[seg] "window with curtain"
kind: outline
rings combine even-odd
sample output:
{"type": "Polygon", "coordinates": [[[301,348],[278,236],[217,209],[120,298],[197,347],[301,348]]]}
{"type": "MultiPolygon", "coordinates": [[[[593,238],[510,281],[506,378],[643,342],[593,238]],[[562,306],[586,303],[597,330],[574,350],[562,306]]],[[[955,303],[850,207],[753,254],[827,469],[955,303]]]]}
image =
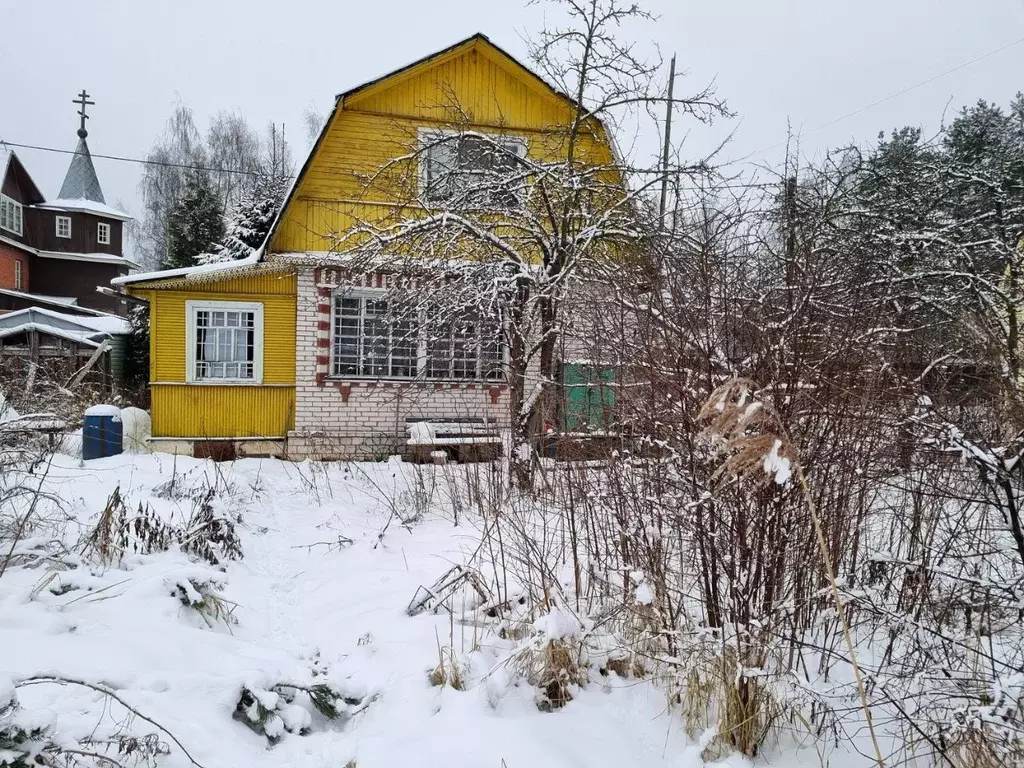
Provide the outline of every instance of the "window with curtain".
{"type": "Polygon", "coordinates": [[[22,205],[13,199],[5,195],[0,194],[0,228],[7,230],[16,234],[21,235],[23,231],[23,216],[22,205]]]}
{"type": "Polygon", "coordinates": [[[191,316],[188,363],[191,369],[191,381],[244,381],[257,382],[260,377],[260,359],[262,343],[262,305],[228,302],[189,302],[191,316]]]}
{"type": "Polygon", "coordinates": [[[496,317],[486,316],[474,311],[458,312],[446,321],[432,324],[426,341],[427,377],[438,379],[497,380],[502,378],[503,349],[500,320],[496,317]]]}

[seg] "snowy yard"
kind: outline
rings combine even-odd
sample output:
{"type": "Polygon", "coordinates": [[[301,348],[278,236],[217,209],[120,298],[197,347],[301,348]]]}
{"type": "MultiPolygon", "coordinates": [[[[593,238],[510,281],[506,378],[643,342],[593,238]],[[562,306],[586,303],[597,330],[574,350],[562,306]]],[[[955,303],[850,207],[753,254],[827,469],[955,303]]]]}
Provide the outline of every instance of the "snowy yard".
{"type": "MultiPolygon", "coordinates": [[[[51,674],[105,686],[176,737],[198,765],[208,768],[235,766],[314,766],[492,768],[700,766],[699,747],[688,742],[678,714],[668,714],[664,692],[647,682],[591,671],[589,682],[566,707],[550,714],[538,711],[534,690],[507,662],[514,643],[501,641],[440,611],[410,617],[405,611],[416,591],[467,559],[481,541],[475,520],[434,508],[411,522],[415,510],[402,508],[413,470],[402,463],[314,465],[252,459],[224,465],[165,455],[128,455],[88,462],[56,455],[43,482],[43,491],[58,497],[46,514],[66,516],[58,526],[75,568],[51,568],[49,563],[16,557],[0,581],[0,681],[51,674]],[[128,555],[106,568],[77,549],[118,485],[130,514],[147,503],[165,520],[182,523],[191,513],[195,488],[216,487],[213,503],[220,513],[237,517],[243,556],[219,569],[190,558],[176,548],[152,555],[128,555]],[[284,707],[285,717],[309,723],[309,734],[285,733],[275,746],[232,716],[244,686],[262,692],[285,680],[302,686],[327,681],[353,703],[337,721],[284,707]],[[182,584],[216,584],[230,618],[204,617],[181,601],[182,584]],[[429,679],[443,645],[466,662],[464,690],[433,685],[429,679]]],[[[140,736],[160,731],[91,688],[43,683],[18,688],[22,716],[50,723],[55,740],[66,745],[130,734],[140,736]]],[[[170,750],[159,765],[190,766],[184,750],[161,733],[170,750]]],[[[31,539],[18,544],[22,554],[45,542],[31,539]]],[[[817,755],[810,749],[801,763],[817,765],[817,755]]],[[[719,765],[743,765],[737,757],[719,765]]]]}

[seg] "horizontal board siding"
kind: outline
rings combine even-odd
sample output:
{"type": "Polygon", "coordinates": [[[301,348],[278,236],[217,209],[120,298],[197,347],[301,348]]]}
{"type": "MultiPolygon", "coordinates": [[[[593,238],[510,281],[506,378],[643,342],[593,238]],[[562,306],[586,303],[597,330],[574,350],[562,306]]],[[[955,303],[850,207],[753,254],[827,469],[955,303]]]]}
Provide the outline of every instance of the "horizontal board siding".
{"type": "Polygon", "coordinates": [[[153,384],[151,388],[151,401],[153,437],[208,438],[239,437],[281,438],[294,427],[294,387],[153,384]]]}

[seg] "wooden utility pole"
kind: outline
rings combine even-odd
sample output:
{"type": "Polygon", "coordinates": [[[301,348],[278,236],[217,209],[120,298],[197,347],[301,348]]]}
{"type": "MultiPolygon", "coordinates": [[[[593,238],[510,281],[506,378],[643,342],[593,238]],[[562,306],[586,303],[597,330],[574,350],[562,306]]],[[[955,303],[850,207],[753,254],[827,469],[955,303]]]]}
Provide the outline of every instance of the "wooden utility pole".
{"type": "Polygon", "coordinates": [[[786,179],[784,197],[786,228],[785,248],[786,252],[786,272],[788,308],[792,310],[794,303],[794,286],[797,271],[796,262],[796,241],[797,237],[796,222],[796,209],[797,179],[795,175],[786,179]]]}
{"type": "Polygon", "coordinates": [[[667,204],[668,184],[668,173],[672,118],[674,105],[673,100],[676,62],[676,57],[674,53],[670,65],[670,75],[668,83],[665,130],[663,151],[661,161],[662,179],[659,215],[661,224],[663,227],[667,204]]]}

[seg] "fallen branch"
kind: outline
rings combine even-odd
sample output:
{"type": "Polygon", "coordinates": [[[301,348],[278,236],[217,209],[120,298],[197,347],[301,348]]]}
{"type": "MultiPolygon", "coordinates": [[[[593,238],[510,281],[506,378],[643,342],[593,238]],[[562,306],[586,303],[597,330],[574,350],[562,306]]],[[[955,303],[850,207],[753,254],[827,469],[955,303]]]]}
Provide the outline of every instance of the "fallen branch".
{"type": "MultiPolygon", "coordinates": [[[[83,687],[99,692],[117,702],[134,715],[144,721],[154,726],[169,737],[196,768],[206,768],[202,764],[195,760],[177,737],[169,730],[153,719],[143,714],[127,702],[111,689],[105,686],[74,679],[54,676],[32,676],[16,683],[15,689],[40,684],[75,685],[83,687]]],[[[109,761],[117,765],[114,760],[109,761]]]]}

